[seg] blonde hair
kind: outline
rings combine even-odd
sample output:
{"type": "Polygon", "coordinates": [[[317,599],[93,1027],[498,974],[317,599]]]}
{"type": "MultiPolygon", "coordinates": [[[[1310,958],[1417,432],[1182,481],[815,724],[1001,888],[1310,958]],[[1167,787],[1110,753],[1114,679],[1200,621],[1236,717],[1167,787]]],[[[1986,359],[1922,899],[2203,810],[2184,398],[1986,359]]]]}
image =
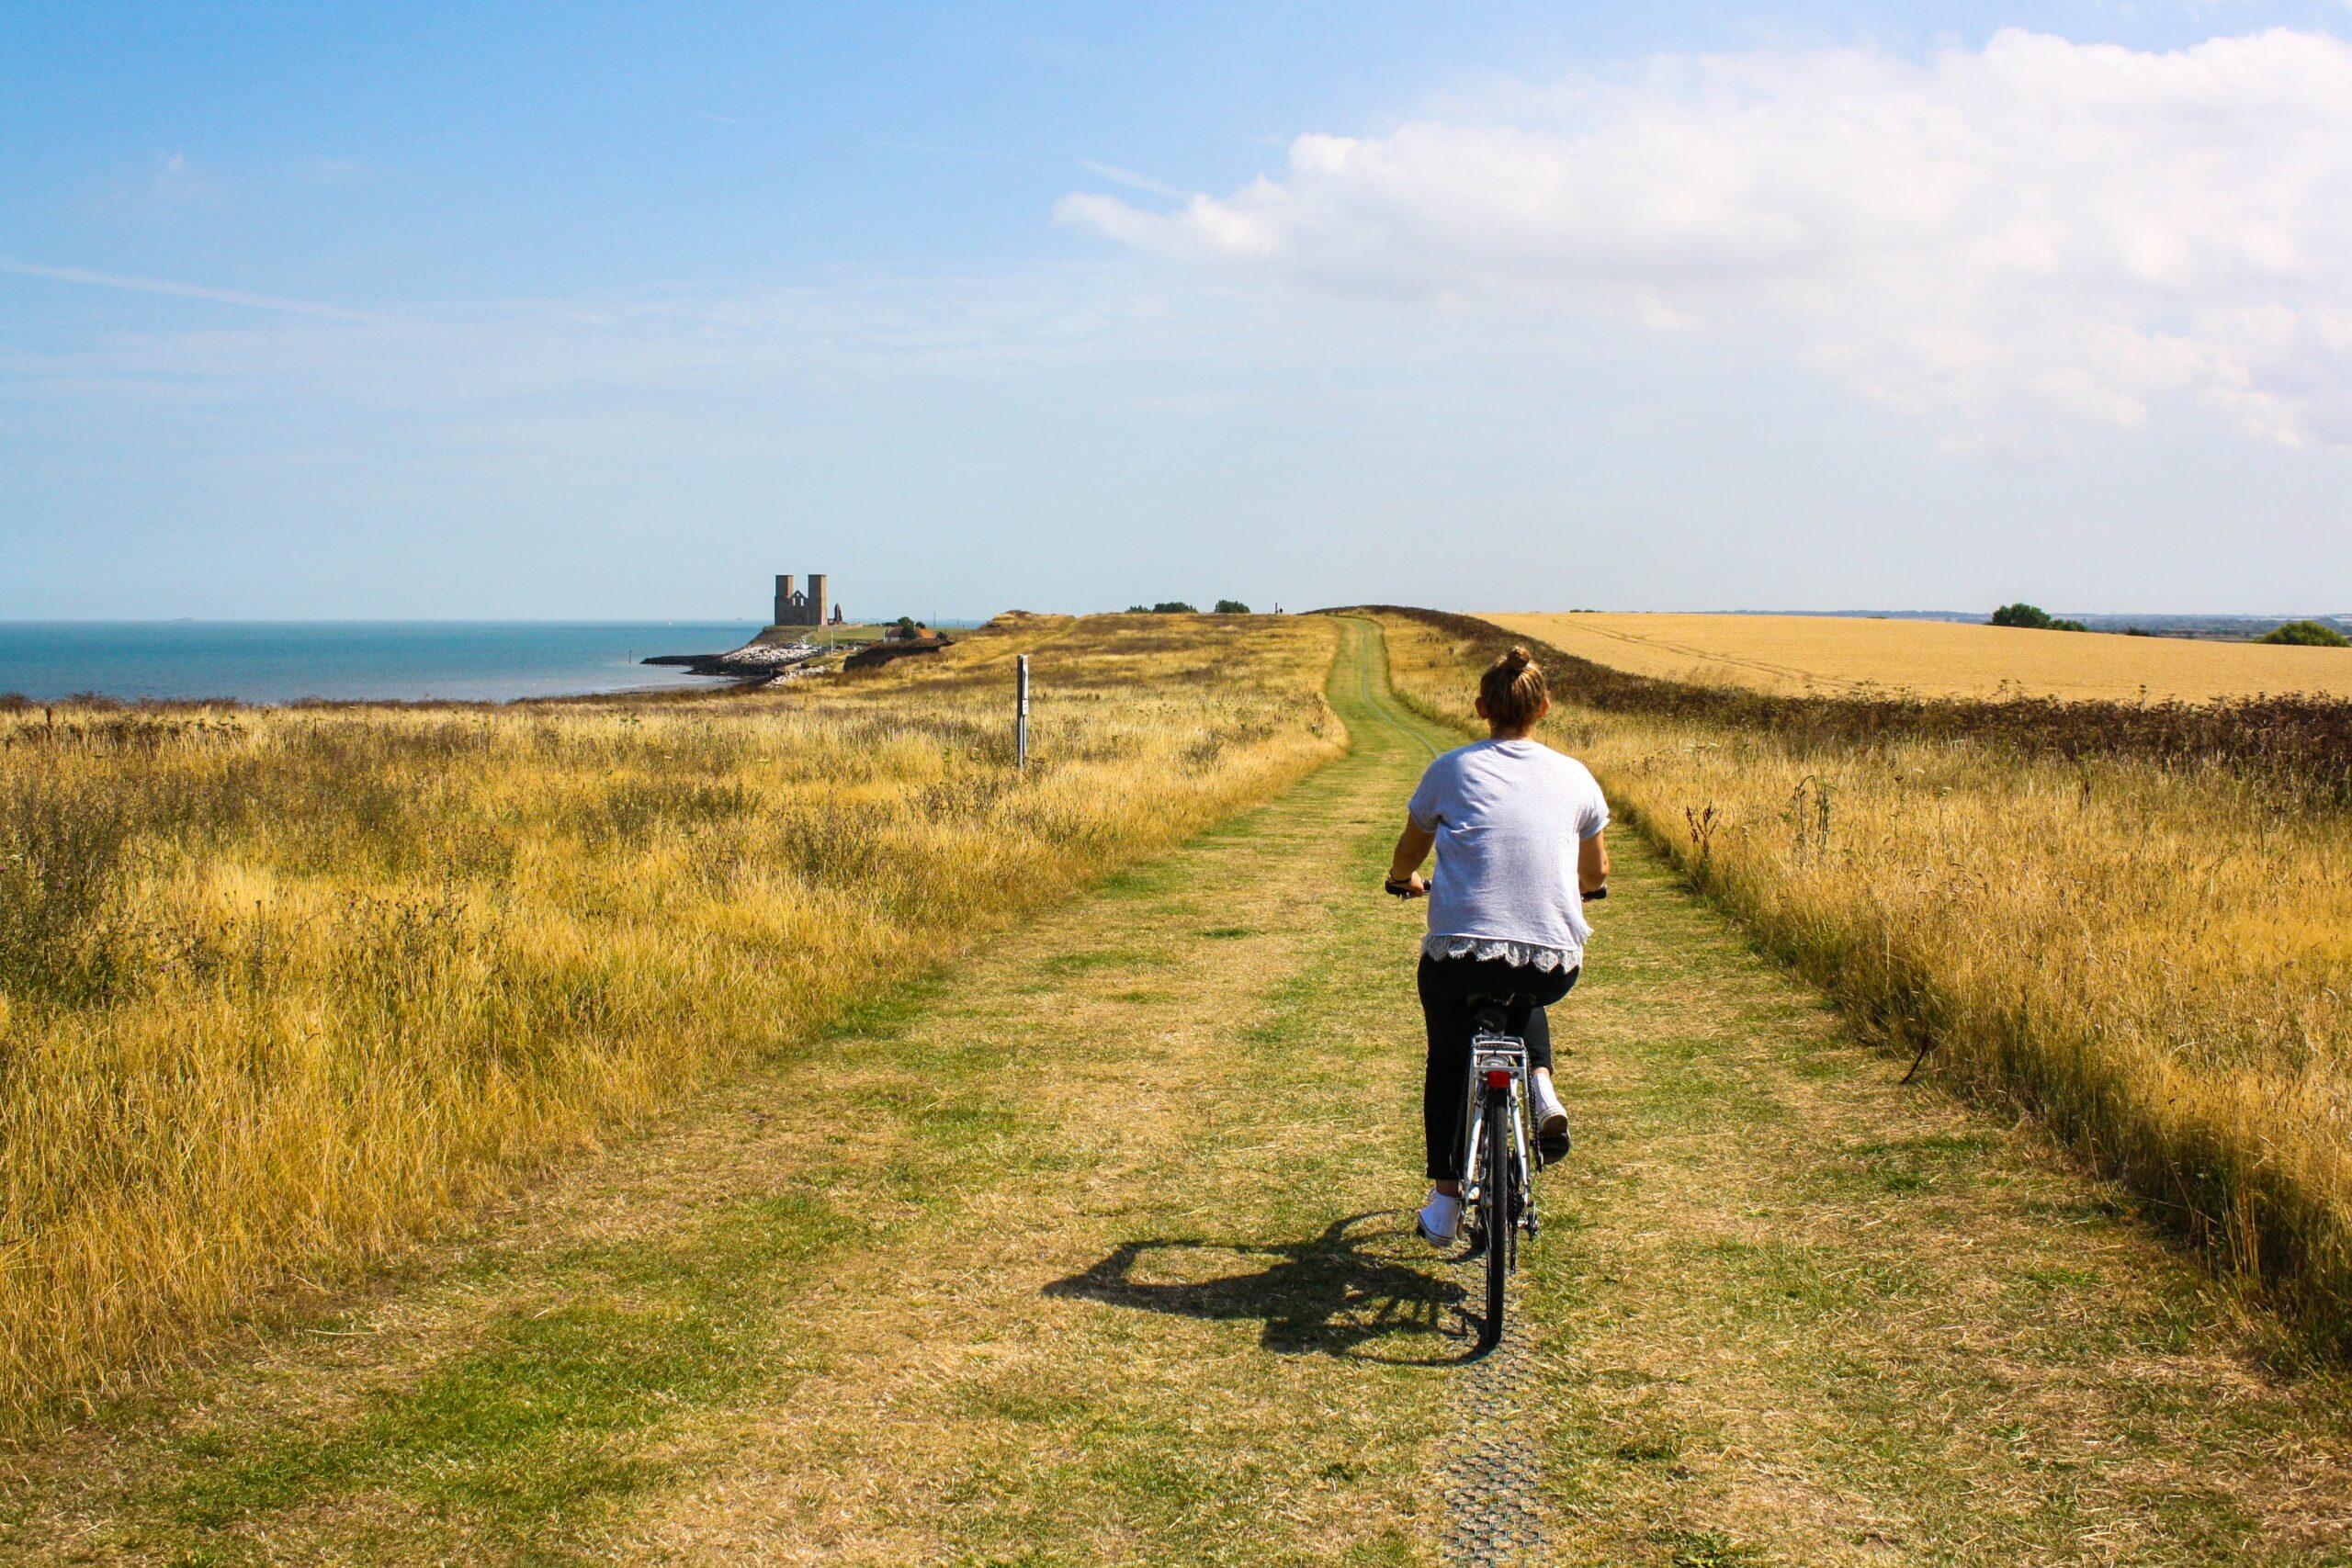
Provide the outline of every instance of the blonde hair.
{"type": "Polygon", "coordinates": [[[1532,728],[1547,708],[1549,698],[1547,680],[1525,646],[1514,646],[1489,667],[1481,677],[1479,691],[1487,719],[1497,729],[1521,732],[1532,728]]]}

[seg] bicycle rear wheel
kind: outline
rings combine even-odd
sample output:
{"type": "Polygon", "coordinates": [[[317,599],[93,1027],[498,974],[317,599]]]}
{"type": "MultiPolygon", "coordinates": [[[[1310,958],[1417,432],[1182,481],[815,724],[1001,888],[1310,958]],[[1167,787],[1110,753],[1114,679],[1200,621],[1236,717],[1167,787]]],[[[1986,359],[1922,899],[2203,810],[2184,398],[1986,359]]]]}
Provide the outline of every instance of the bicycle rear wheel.
{"type": "Polygon", "coordinates": [[[1506,1284],[1514,1248],[1514,1227],[1520,1204],[1516,1187],[1520,1178],[1511,1138],[1511,1107],[1508,1090],[1489,1090],[1484,1120],[1484,1171],[1480,1192],[1481,1221],[1486,1238],[1486,1312],[1479,1337],[1482,1348],[1493,1348],[1503,1335],[1506,1284]]]}

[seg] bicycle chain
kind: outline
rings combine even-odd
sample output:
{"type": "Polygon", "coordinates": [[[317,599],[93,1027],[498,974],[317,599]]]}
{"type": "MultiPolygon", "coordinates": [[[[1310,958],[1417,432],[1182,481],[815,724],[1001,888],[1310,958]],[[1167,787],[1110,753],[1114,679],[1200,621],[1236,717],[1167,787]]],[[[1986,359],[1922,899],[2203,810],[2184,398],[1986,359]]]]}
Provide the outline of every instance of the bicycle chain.
{"type": "Polygon", "coordinates": [[[1523,1339],[1507,1333],[1501,1344],[1461,1372],[1448,1459],[1442,1472],[1440,1488],[1449,1519],[1441,1545],[1442,1561],[1466,1568],[1514,1568],[1545,1560],[1546,1533],[1539,1499],[1540,1464],[1534,1450],[1519,1429],[1523,1401],[1532,1394],[1535,1379],[1523,1339]]]}

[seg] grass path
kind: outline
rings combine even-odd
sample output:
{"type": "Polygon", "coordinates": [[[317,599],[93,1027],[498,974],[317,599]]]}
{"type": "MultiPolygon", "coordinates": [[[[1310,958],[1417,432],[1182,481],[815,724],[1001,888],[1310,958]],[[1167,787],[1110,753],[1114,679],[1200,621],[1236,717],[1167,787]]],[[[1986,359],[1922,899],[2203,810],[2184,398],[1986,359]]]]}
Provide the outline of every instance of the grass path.
{"type": "MultiPolygon", "coordinates": [[[[1441,1558],[1449,1451],[1464,1434],[1463,1285],[1405,1233],[1418,1173],[1419,1023],[1408,984],[1415,913],[1375,895],[1402,799],[1441,735],[1387,696],[1375,632],[1351,621],[1332,686],[1354,750],[1284,795],[901,995],[654,1136],[575,1167],[466,1246],[298,1335],[264,1339],[156,1409],[118,1411],[5,1472],[0,1560],[30,1563],[1417,1562],[1441,1558]]],[[[1545,1177],[1547,1230],[1522,1270],[1518,1437],[1540,1463],[1552,1561],[1580,1563],[2346,1562],[2352,1481],[2342,1383],[2284,1372],[2114,1197],[2062,1168],[2033,1137],[1892,1081],[1897,1074],[1628,843],[1587,981],[1555,1028],[1580,1142],[1572,1164],[1545,1177]]]]}

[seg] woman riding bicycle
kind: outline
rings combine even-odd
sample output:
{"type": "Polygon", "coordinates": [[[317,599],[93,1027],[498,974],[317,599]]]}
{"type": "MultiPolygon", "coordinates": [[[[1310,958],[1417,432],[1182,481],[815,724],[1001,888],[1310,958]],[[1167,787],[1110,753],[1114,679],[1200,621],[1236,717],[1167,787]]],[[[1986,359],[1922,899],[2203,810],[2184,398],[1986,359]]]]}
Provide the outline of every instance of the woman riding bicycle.
{"type": "Polygon", "coordinates": [[[1424,1116],[1430,1194],[1418,1219],[1423,1237],[1441,1247],[1455,1241],[1461,1220],[1462,1134],[1476,997],[1508,998],[1509,1030],[1526,1043],[1535,1129],[1549,1156],[1566,1152],[1568,1122],[1552,1078],[1552,1050],[1544,1007],[1564,998],[1577,980],[1589,931],[1582,899],[1605,891],[1609,864],[1603,838],[1609,809],[1597,782],[1583,764],[1530,738],[1532,728],[1550,710],[1547,682],[1525,647],[1513,647],[1483,674],[1476,707],[1492,737],[1447,752],[1430,763],[1411,798],[1386,885],[1390,894],[1430,899],[1416,980],[1428,1030],[1424,1116]],[[1417,869],[1435,848],[1434,882],[1423,880],[1417,869]]]}

